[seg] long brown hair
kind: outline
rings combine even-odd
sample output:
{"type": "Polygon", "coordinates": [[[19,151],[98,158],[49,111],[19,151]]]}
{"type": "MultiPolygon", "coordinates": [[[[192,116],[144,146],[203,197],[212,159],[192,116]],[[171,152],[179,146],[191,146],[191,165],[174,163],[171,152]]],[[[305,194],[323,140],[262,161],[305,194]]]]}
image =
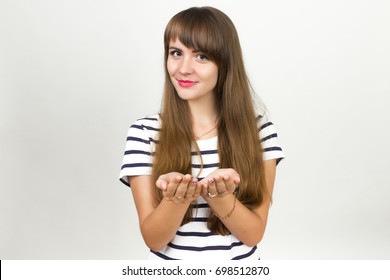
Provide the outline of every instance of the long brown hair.
{"type": "MultiPolygon", "coordinates": [[[[218,67],[218,80],[214,92],[216,96],[216,105],[218,112],[218,150],[220,161],[219,168],[234,168],[240,175],[241,181],[237,195],[237,199],[247,207],[253,209],[259,206],[267,194],[265,186],[261,144],[259,139],[258,128],[252,90],[245,69],[241,49],[237,32],[231,20],[222,12],[212,7],[195,7],[183,11],[174,16],[167,25],[164,36],[165,58],[165,65],[169,54],[169,44],[171,40],[179,39],[186,47],[198,50],[206,54],[210,60],[214,61],[218,67]]],[[[165,66],[165,80],[163,101],[160,115],[162,124],[156,149],[153,166],[153,177],[155,181],[162,174],[174,171],[186,174],[191,174],[191,148],[195,149],[201,157],[192,129],[192,121],[187,102],[179,97],[171,81],[165,66]]],[[[211,212],[208,221],[208,227],[212,232],[224,235],[230,233],[219,219],[211,212]]],[[[192,215],[192,207],[189,208],[183,220],[183,224],[189,222],[192,215]]],[[[156,204],[162,200],[162,192],[156,188],[156,204]]]]}

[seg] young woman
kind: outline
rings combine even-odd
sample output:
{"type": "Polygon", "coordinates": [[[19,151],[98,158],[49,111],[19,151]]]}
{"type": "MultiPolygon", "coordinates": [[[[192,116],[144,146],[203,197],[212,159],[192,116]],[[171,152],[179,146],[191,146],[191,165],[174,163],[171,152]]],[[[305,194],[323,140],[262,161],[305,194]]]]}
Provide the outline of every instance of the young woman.
{"type": "Polygon", "coordinates": [[[187,9],[174,16],[167,25],[164,37],[166,75],[163,102],[160,113],[137,120],[129,129],[123,164],[120,175],[121,181],[130,186],[138,213],[140,227],[145,243],[150,249],[149,259],[209,259],[213,260],[259,258],[258,245],[265,231],[274,183],[276,163],[285,156],[278,144],[273,124],[266,118],[264,113],[257,114],[250,85],[245,70],[238,35],[232,22],[223,12],[211,7],[187,9]]]}

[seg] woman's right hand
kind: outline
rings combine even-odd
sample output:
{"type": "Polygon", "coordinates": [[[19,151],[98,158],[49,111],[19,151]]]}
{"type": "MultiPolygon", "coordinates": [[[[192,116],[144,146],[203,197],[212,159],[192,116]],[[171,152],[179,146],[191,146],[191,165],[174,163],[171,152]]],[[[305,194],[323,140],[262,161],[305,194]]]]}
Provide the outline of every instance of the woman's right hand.
{"type": "Polygon", "coordinates": [[[201,186],[196,183],[198,183],[197,179],[188,174],[185,175],[177,172],[172,172],[161,175],[156,182],[157,188],[161,189],[163,193],[164,199],[171,201],[175,203],[190,203],[199,197],[201,190],[201,186]]]}

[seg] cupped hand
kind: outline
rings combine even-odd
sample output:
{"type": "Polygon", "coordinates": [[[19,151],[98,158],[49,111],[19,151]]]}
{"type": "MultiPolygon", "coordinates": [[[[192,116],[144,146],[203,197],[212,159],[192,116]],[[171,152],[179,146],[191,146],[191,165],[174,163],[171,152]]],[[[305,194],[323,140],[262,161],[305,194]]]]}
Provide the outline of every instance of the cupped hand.
{"type": "Polygon", "coordinates": [[[201,185],[199,185],[197,179],[188,174],[185,175],[177,172],[171,172],[166,174],[161,175],[156,182],[157,188],[161,189],[163,193],[164,199],[171,201],[175,203],[189,203],[198,198],[200,194],[201,189],[201,185]]]}
{"type": "Polygon", "coordinates": [[[202,187],[201,194],[204,198],[209,199],[216,197],[220,197],[221,198],[229,194],[234,193],[236,189],[240,182],[240,177],[238,173],[234,169],[230,168],[225,168],[223,169],[219,169],[213,172],[199,182],[202,187]]]}

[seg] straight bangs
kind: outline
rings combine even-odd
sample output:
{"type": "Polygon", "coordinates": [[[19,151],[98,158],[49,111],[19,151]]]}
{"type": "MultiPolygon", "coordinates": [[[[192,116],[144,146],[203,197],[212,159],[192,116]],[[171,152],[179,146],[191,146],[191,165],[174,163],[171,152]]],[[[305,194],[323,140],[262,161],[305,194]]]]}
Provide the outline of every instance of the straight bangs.
{"type": "Polygon", "coordinates": [[[217,65],[226,59],[223,56],[223,49],[226,45],[221,35],[221,27],[221,23],[217,21],[215,16],[211,10],[206,7],[204,8],[194,8],[187,10],[181,12],[172,18],[166,28],[164,36],[165,54],[167,60],[168,55],[169,43],[178,40],[187,47],[203,53],[212,61],[214,61],[217,65]]]}

